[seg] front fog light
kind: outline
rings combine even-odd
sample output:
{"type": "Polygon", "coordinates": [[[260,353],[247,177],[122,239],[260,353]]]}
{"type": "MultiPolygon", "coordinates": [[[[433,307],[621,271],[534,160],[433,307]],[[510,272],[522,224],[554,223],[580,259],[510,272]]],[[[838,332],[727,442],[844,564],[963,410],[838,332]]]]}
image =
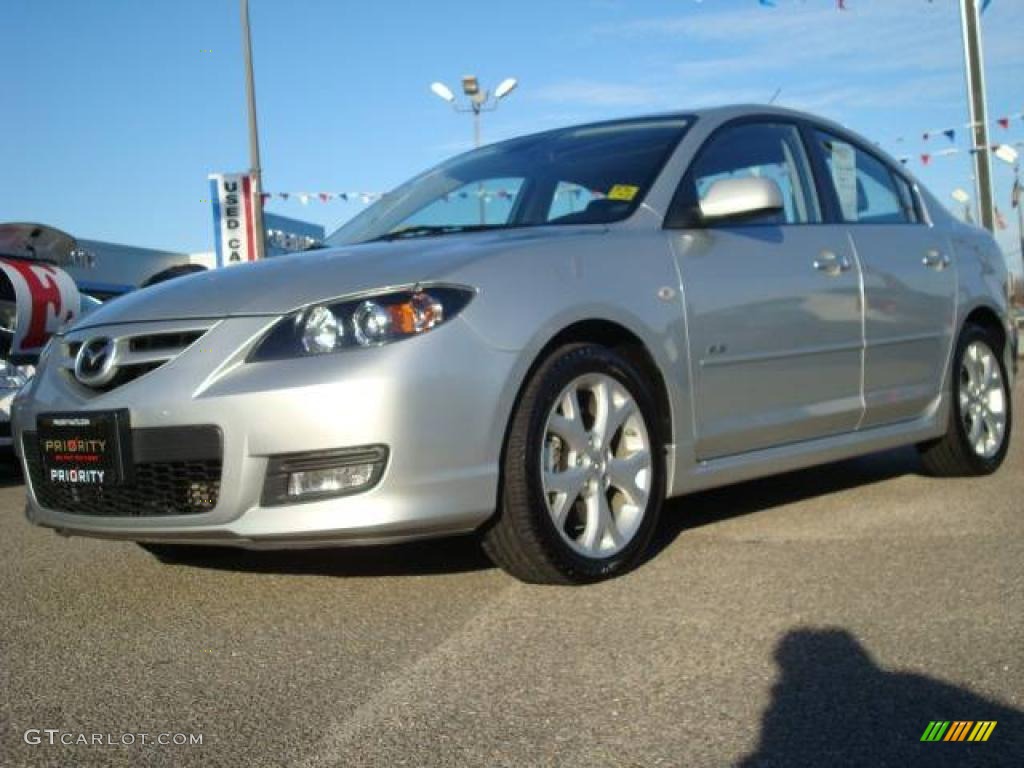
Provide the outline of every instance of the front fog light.
{"type": "Polygon", "coordinates": [[[374,465],[369,463],[355,465],[306,471],[295,472],[288,475],[288,496],[295,498],[312,495],[331,494],[358,489],[369,483],[373,477],[374,465]]]}
{"type": "Polygon", "coordinates": [[[370,446],[280,455],[269,457],[262,498],[262,505],[270,506],[318,500],[366,491],[375,486],[380,480],[386,466],[388,451],[384,445],[370,446]]]}

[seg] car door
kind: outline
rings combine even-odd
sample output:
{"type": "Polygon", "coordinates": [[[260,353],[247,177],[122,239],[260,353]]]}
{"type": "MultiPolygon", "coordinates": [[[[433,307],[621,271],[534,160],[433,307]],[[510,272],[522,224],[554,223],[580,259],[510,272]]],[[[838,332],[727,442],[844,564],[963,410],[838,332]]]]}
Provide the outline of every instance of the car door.
{"type": "Polygon", "coordinates": [[[825,222],[799,127],[773,117],[762,122],[729,123],[713,133],[696,155],[679,186],[666,224],[683,286],[693,388],[696,456],[704,460],[852,431],[861,419],[862,326],[859,269],[843,226],[825,222]],[[697,210],[700,198],[716,180],[751,176],[772,179],[782,192],[784,210],[767,216],[710,223],[685,213],[697,210]]]}
{"type": "Polygon", "coordinates": [[[909,420],[922,416],[939,395],[955,331],[956,276],[948,243],[926,221],[915,191],[901,172],[864,147],[824,131],[815,131],[815,149],[823,160],[839,212],[846,223],[864,273],[865,321],[864,428],[909,420]]]}

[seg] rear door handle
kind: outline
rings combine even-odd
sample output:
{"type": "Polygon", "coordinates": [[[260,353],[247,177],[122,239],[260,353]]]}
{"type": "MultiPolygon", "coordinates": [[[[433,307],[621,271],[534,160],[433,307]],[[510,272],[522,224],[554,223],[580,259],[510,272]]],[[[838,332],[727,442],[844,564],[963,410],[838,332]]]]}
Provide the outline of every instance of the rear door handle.
{"type": "Polygon", "coordinates": [[[948,267],[951,263],[949,256],[937,249],[929,249],[922,260],[923,265],[930,268],[940,270],[948,267]]]}
{"type": "Polygon", "coordinates": [[[852,265],[848,257],[844,256],[840,257],[833,252],[825,249],[813,263],[814,268],[831,276],[836,276],[851,269],[852,265]]]}

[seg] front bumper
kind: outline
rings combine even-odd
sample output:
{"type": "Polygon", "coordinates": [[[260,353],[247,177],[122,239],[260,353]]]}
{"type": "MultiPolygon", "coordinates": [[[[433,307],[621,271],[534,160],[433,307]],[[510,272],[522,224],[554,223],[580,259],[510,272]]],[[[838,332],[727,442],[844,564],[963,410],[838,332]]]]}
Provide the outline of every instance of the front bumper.
{"type": "MultiPolygon", "coordinates": [[[[351,350],[324,357],[250,364],[244,356],[274,319],[253,317],[219,320],[200,340],[158,369],[103,394],[82,387],[55,364],[49,361],[14,405],[14,433],[22,450],[24,433],[34,431],[38,414],[53,411],[129,409],[132,429],[213,425],[221,430],[223,447],[220,492],[212,510],[187,515],[114,517],[74,514],[44,506],[29,482],[27,516],[33,522],[65,533],[130,540],[232,545],[257,549],[385,542],[471,531],[485,521],[495,509],[499,452],[508,405],[501,400],[515,355],[489,347],[459,318],[422,337],[372,349],[351,350]],[[372,490],[344,497],[269,507],[261,503],[267,466],[273,456],[372,444],[386,445],[390,456],[381,480],[372,490]]],[[[124,329],[111,327],[84,332],[116,335],[124,329]]],[[[152,323],[154,333],[165,332],[170,324],[152,323]]]]}

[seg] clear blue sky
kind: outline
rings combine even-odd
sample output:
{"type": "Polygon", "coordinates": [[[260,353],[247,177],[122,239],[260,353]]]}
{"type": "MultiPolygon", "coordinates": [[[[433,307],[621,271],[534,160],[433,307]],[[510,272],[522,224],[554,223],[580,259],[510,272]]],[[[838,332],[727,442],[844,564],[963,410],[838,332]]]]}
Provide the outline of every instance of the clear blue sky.
{"type": "MultiPolygon", "coordinates": [[[[957,126],[957,147],[969,147],[957,0],[847,0],[848,12],[837,12],[834,0],[777,0],[773,10],[748,0],[520,0],[515,2],[294,0],[251,0],[265,188],[272,191],[384,190],[470,144],[470,119],[454,113],[427,89],[434,78],[456,85],[461,74],[473,72],[490,86],[513,74],[522,84],[496,113],[485,115],[484,136],[491,140],[572,122],[736,101],[766,101],[781,86],[779,103],[822,113],[861,131],[895,154],[912,154],[911,169],[945,201],[958,185],[972,191],[968,154],[936,159],[923,168],[918,155],[951,146],[943,136],[924,143],[921,132],[957,126]]],[[[207,173],[247,167],[238,0],[4,0],[0,9],[0,91],[5,107],[0,137],[0,220],[32,220],[51,224],[83,237],[189,251],[212,249],[207,173]]],[[[991,118],[1024,110],[1024,1],[994,0],[984,19],[991,118]]],[[[360,209],[359,204],[275,201],[267,209],[334,226],[360,209]]],[[[1000,241],[1013,248],[1015,228],[1009,205],[1010,170],[996,167],[998,203],[1011,226],[1000,241]]],[[[1008,131],[994,127],[993,140],[1024,141],[1024,120],[1016,119],[1008,131]]]]}

